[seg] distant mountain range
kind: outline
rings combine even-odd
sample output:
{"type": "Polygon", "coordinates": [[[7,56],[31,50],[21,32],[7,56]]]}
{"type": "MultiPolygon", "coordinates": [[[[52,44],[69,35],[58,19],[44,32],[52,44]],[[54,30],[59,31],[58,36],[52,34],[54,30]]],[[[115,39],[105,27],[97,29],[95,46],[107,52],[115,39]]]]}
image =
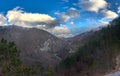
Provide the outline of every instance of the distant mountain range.
{"type": "Polygon", "coordinates": [[[46,31],[40,29],[34,28],[26,28],[13,25],[9,26],[1,26],[0,29],[0,39],[4,38],[5,39],[9,41],[14,41],[17,46],[17,47],[20,51],[20,55],[21,59],[25,62],[23,63],[29,64],[40,63],[44,66],[53,65],[55,66],[59,64],[59,62],[68,56],[73,53],[78,49],[76,48],[83,46],[89,39],[91,34],[92,35],[94,33],[93,31],[85,33],[85,34],[78,35],[78,36],[67,39],[65,37],[64,39],[58,38],[51,34],[46,31]]]}
{"type": "Polygon", "coordinates": [[[120,52],[120,18],[118,18],[114,20],[107,26],[95,31],[89,31],[71,38],[61,38],[63,39],[58,38],[51,34],[43,30],[42,30],[35,28],[25,28],[12,25],[13,26],[1,26],[0,29],[0,40],[3,38],[8,41],[14,41],[17,46],[18,50],[20,50],[20,57],[23,62],[28,65],[35,64],[42,64],[42,66],[47,67],[50,65],[51,65],[58,69],[56,69],[55,76],[102,76],[113,71],[118,69],[120,64],[119,58],[120,52]],[[117,62],[116,60],[117,58],[117,62]]]}

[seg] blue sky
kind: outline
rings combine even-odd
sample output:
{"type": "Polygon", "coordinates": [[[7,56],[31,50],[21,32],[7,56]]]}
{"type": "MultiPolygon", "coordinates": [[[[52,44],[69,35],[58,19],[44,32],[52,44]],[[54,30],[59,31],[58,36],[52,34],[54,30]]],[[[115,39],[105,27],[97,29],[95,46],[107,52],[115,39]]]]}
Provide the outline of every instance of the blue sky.
{"type": "Polygon", "coordinates": [[[3,26],[7,25],[8,24],[13,24],[17,26],[26,27],[32,28],[33,27],[46,30],[47,31],[57,36],[62,37],[68,37],[76,35],[87,31],[98,27],[106,24],[110,21],[119,16],[120,14],[120,0],[1,0],[0,3],[0,25],[3,26]]]}

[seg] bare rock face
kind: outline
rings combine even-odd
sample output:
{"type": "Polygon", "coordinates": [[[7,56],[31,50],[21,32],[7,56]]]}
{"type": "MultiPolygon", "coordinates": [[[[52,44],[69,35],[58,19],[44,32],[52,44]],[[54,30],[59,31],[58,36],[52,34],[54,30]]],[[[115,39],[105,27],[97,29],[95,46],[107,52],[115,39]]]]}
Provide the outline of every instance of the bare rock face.
{"type": "Polygon", "coordinates": [[[66,44],[63,40],[59,39],[58,38],[43,30],[38,29],[34,28],[25,28],[14,26],[7,26],[5,27],[0,27],[0,39],[4,38],[5,39],[9,41],[14,41],[17,46],[17,47],[20,51],[20,56],[23,61],[28,64],[35,63],[33,62],[38,63],[40,63],[46,66],[46,65],[50,64],[48,65],[56,65],[62,60],[60,59],[64,57],[60,55],[62,55],[61,52],[63,53],[64,48],[66,45],[66,44]]]}

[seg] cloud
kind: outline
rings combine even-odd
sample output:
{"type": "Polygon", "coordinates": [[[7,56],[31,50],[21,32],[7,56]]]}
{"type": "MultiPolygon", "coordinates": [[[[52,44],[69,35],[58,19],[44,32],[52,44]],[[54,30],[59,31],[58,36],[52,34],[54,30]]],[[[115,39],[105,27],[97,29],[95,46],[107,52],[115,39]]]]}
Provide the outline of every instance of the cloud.
{"type": "MultiPolygon", "coordinates": [[[[6,14],[6,18],[8,18],[8,22],[9,22],[17,26],[32,28],[35,28],[42,29],[51,33],[58,37],[69,37],[71,32],[66,26],[60,26],[62,25],[60,21],[59,23],[60,20],[56,20],[56,19],[46,14],[34,13],[28,13],[24,11],[23,11],[18,7],[15,8],[15,9],[8,11],[7,16],[6,14]]],[[[68,19],[73,18],[77,16],[76,9],[70,8],[72,9],[67,10],[69,11],[65,13],[63,13],[71,18],[68,19]]],[[[60,13],[55,13],[58,14],[60,13]]]]}
{"type": "Polygon", "coordinates": [[[77,9],[73,8],[69,8],[71,9],[67,10],[67,12],[61,12],[63,13],[56,12],[55,14],[59,16],[60,23],[65,23],[71,19],[79,18],[80,17],[80,13],[77,9]]]}
{"type": "Polygon", "coordinates": [[[89,11],[97,12],[101,9],[105,9],[107,7],[107,3],[106,0],[79,0],[79,6],[83,9],[89,11]]]}
{"type": "Polygon", "coordinates": [[[110,23],[109,22],[113,20],[113,19],[118,17],[118,14],[117,13],[110,10],[106,10],[108,9],[104,10],[101,11],[104,16],[103,18],[98,21],[103,24],[105,25],[110,23]]]}
{"type": "Polygon", "coordinates": [[[4,26],[4,23],[5,25],[7,18],[6,20],[6,16],[5,18],[1,13],[0,15],[0,26],[4,26]]]}
{"type": "Polygon", "coordinates": [[[72,21],[71,20],[70,25],[73,27],[75,27],[75,23],[72,21]]]}
{"type": "Polygon", "coordinates": [[[52,29],[49,29],[47,30],[58,37],[69,37],[71,33],[70,29],[69,29],[65,26],[57,26],[52,29]]]}
{"type": "MultiPolygon", "coordinates": [[[[68,37],[72,36],[70,29],[69,29],[65,26],[62,25],[60,21],[59,23],[60,20],[56,20],[56,18],[54,18],[46,14],[34,13],[29,13],[21,10],[21,8],[17,7],[15,9],[8,11],[7,15],[6,16],[5,18],[1,13],[0,16],[0,25],[2,25],[6,23],[6,21],[16,26],[31,28],[35,28],[44,30],[49,32],[58,37],[68,37]]],[[[67,10],[69,11],[65,13],[63,13],[71,18],[68,19],[73,18],[76,16],[77,16],[76,9],[70,8],[72,9],[67,10]]],[[[60,13],[55,13],[58,14],[60,13]]]]}
{"type": "Polygon", "coordinates": [[[120,7],[119,5],[117,13],[120,13],[120,7]]]}
{"type": "Polygon", "coordinates": [[[103,18],[108,19],[113,19],[119,16],[118,15],[118,14],[110,10],[102,10],[102,12],[105,17],[103,18]]]}
{"type": "Polygon", "coordinates": [[[100,23],[105,25],[110,24],[108,23],[112,20],[110,19],[103,18],[99,20],[100,23]]]}
{"type": "Polygon", "coordinates": [[[16,25],[25,26],[26,28],[26,26],[30,27],[28,26],[32,27],[31,26],[41,25],[45,25],[45,28],[49,28],[54,27],[60,24],[59,23],[55,18],[54,18],[46,14],[34,13],[28,13],[21,10],[17,8],[14,9],[9,11],[8,11],[7,15],[8,21],[16,25]]]}
{"type": "Polygon", "coordinates": [[[53,33],[58,34],[66,34],[70,33],[70,30],[65,26],[62,27],[58,26],[59,27],[54,27],[52,31],[53,33]]]}

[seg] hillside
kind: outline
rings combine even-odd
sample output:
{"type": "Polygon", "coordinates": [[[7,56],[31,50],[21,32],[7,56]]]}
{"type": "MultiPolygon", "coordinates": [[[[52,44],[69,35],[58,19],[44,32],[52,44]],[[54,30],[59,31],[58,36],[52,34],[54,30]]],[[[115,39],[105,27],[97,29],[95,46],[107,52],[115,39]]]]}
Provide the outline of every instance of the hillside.
{"type": "Polygon", "coordinates": [[[31,65],[25,65],[21,59],[20,56],[20,51],[18,51],[14,42],[8,42],[7,40],[1,39],[0,44],[0,76],[52,76],[54,72],[54,70],[53,66],[49,66],[46,70],[44,67],[43,68],[41,64],[36,64],[38,63],[31,65]]]}
{"type": "Polygon", "coordinates": [[[60,65],[62,67],[60,71],[60,68],[58,72],[59,74],[57,75],[62,76],[102,76],[108,73],[118,70],[120,66],[119,56],[120,54],[120,18],[117,18],[111,22],[110,23],[107,27],[104,27],[100,30],[95,32],[94,34],[84,46],[80,47],[76,53],[74,53],[70,56],[63,60],[60,65]]]}
{"type": "Polygon", "coordinates": [[[113,20],[109,25],[104,27],[100,30],[87,32],[69,39],[66,41],[62,40],[43,30],[38,29],[34,28],[26,28],[18,27],[14,26],[0,27],[0,56],[1,60],[0,73],[1,76],[9,75],[10,76],[21,76],[68,76],[103,76],[110,73],[114,72],[118,70],[120,66],[120,18],[116,18],[118,19],[113,20]]]}
{"type": "Polygon", "coordinates": [[[79,48],[85,45],[93,35],[94,35],[95,31],[90,31],[83,33],[74,37],[68,39],[67,42],[68,43],[67,48],[69,52],[69,54],[75,53],[78,49],[79,48]]]}
{"type": "Polygon", "coordinates": [[[60,59],[64,57],[64,56],[63,50],[66,45],[66,43],[60,39],[49,33],[43,30],[42,30],[35,28],[26,28],[15,26],[14,25],[12,26],[0,27],[0,39],[4,38],[5,39],[8,41],[13,41],[16,45],[18,49],[19,51],[20,49],[20,57],[24,63],[28,65],[28,64],[32,64],[37,63],[41,64],[46,67],[46,66],[51,65],[56,65],[62,60],[60,59]],[[62,52],[63,54],[61,54],[62,52]]]}

